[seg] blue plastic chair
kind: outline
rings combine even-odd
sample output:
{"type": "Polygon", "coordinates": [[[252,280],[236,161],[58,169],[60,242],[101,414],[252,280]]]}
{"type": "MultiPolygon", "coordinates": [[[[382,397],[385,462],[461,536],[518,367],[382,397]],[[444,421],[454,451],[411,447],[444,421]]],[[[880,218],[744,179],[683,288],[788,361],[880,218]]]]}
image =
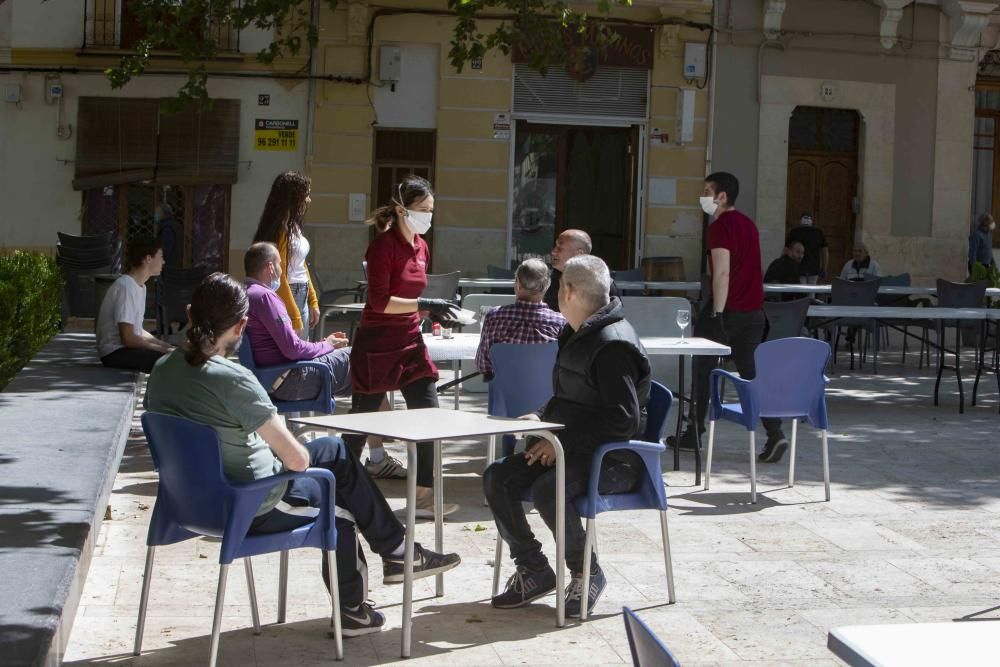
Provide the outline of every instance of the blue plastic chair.
{"type": "Polygon", "coordinates": [[[277,378],[286,371],[297,368],[312,367],[320,371],[323,382],[318,396],[312,399],[297,401],[286,401],[272,400],[279,413],[304,412],[314,412],[326,414],[333,414],[335,402],[332,392],[332,379],[329,367],[323,363],[309,360],[293,362],[264,367],[258,366],[255,361],[249,336],[244,335],[238,349],[238,355],[241,365],[249,369],[255,375],[262,386],[270,393],[270,389],[277,378]]]}
{"type": "Polygon", "coordinates": [[[810,338],[797,337],[764,342],[755,349],[756,378],[747,380],[722,369],[713,369],[710,379],[711,398],[709,432],[704,489],[709,490],[716,420],[721,419],[745,426],[749,434],[751,493],[751,502],[756,504],[756,461],[755,428],[761,417],[792,419],[792,433],[789,460],[789,487],[794,486],[794,472],[798,419],[804,419],[815,428],[821,429],[823,466],[826,500],[830,500],[828,452],[828,417],[825,399],[825,383],[824,370],[830,356],[829,343],[810,338]],[[733,383],[739,399],[738,403],[722,403],[720,397],[720,381],[723,377],[733,383]]]}
{"type": "Polygon", "coordinates": [[[337,542],[335,515],[335,477],[329,470],[312,468],[296,473],[284,473],[246,483],[231,484],[223,474],[219,439],[215,429],[178,417],[148,412],[142,415],[142,424],[159,476],[158,490],[147,537],[147,552],[133,655],[140,655],[155,550],[157,546],[173,544],[199,536],[221,538],[219,581],[216,596],[209,663],[210,667],[216,664],[228,568],[235,558],[244,558],[254,632],[260,635],[260,625],[250,556],[281,552],[280,568],[278,622],[284,622],[287,590],[288,550],[306,547],[320,548],[325,552],[332,585],[332,624],[335,636],[337,660],[343,657],[337,566],[334,552],[337,542]],[[275,486],[300,477],[313,478],[323,487],[328,501],[319,508],[319,514],[313,522],[287,532],[259,535],[246,534],[261,504],[275,486]]]}
{"type": "Polygon", "coordinates": [[[623,607],[623,618],[634,667],[680,667],[680,663],[672,653],[643,621],[628,607],[623,607]]]}
{"type": "MultiPolygon", "coordinates": [[[[583,581],[589,581],[590,557],[596,538],[596,515],[603,512],[638,509],[657,509],[660,514],[669,603],[675,603],[675,594],[667,519],[668,506],[663,483],[660,456],[665,448],[661,440],[673,398],[671,392],[658,382],[652,381],[650,389],[650,396],[647,405],[647,422],[643,440],[622,441],[607,443],[598,448],[593,457],[588,494],[574,499],[574,506],[579,515],[587,519],[583,567],[583,581]],[[641,478],[637,489],[629,493],[617,494],[600,494],[598,490],[601,462],[608,452],[629,448],[643,459],[646,475],[641,478]]],[[[502,539],[498,534],[494,562],[493,596],[499,592],[500,567],[502,560],[502,539]]],[[[581,610],[581,620],[586,620],[588,613],[588,597],[583,595],[581,610]]],[[[531,493],[525,493],[521,499],[526,502],[532,502],[531,493]]]]}
{"type": "MultiPolygon", "coordinates": [[[[659,511],[665,570],[668,588],[668,602],[675,603],[675,594],[667,516],[668,502],[665,493],[660,455],[665,449],[661,440],[673,399],[671,392],[662,384],[652,381],[647,406],[647,422],[643,440],[618,441],[604,444],[597,449],[592,460],[588,494],[574,499],[575,509],[580,516],[586,518],[586,538],[583,563],[583,581],[589,581],[592,548],[596,541],[596,515],[610,511],[651,509],[659,511]],[[644,473],[636,489],[628,493],[610,494],[600,494],[598,489],[602,459],[609,453],[617,450],[629,450],[637,453],[644,463],[644,473]]],[[[581,619],[586,621],[588,600],[584,595],[581,604],[581,619]]]]}
{"type": "MultiPolygon", "coordinates": [[[[488,383],[488,414],[492,416],[509,417],[518,417],[542,408],[553,394],[552,373],[558,352],[557,341],[539,344],[496,344],[490,347],[490,358],[494,367],[494,379],[488,383]]],[[[491,435],[488,452],[487,466],[496,458],[495,446],[496,437],[491,435]]]]}

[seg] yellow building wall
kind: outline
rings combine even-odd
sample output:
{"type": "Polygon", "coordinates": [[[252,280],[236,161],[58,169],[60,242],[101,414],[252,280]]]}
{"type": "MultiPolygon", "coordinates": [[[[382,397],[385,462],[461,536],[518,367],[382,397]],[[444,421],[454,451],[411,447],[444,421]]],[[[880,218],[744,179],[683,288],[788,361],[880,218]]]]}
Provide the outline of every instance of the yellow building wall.
{"type": "MultiPolygon", "coordinates": [[[[451,17],[403,14],[380,17],[375,24],[372,60],[377,70],[377,49],[380,43],[428,43],[438,45],[437,141],[434,180],[436,194],[433,242],[433,272],[460,270],[469,275],[484,275],[487,264],[503,265],[506,254],[510,160],[510,141],[493,139],[492,124],[496,113],[510,113],[513,69],[509,56],[493,52],[484,59],[483,69],[456,72],[447,59],[453,24],[451,17]]],[[[316,249],[314,263],[327,285],[345,285],[361,276],[360,265],[371,231],[360,222],[348,222],[348,194],[365,192],[370,210],[385,202],[372,202],[373,122],[376,118],[364,85],[324,82],[319,84],[315,114],[314,152],[306,167],[312,179],[313,203],[306,217],[307,231],[316,249]]],[[[645,223],[644,256],[682,255],[690,278],[698,274],[702,216],[698,204],[705,168],[708,89],[697,92],[695,142],[685,146],[672,145],[647,149],[647,178],[676,178],[676,204],[648,206],[642,213],[645,223]]],[[[684,41],[706,41],[708,33],[683,27],[668,34],[658,29],[651,91],[649,128],[662,127],[674,140],[678,88],[695,87],[682,79],[684,41]],[[665,38],[674,46],[660,46],[665,38]]],[[[347,7],[322,15],[319,50],[324,74],[364,76],[367,47],[356,23],[352,27],[347,7]]],[[[660,9],[646,6],[620,11],[620,17],[653,22],[661,17],[660,9]]],[[[685,17],[708,22],[709,14],[685,17]]],[[[425,7],[440,9],[444,3],[422,3],[425,7]]],[[[411,9],[415,3],[395,3],[411,9]]]]}

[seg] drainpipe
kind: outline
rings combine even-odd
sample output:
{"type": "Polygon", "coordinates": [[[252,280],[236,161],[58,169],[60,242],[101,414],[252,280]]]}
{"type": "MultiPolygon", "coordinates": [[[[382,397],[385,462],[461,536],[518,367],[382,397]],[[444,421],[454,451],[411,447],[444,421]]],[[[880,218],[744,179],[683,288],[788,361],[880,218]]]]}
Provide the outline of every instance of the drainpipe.
{"type": "MultiPolygon", "coordinates": [[[[317,68],[317,45],[310,45],[309,72],[311,76],[308,82],[307,109],[305,127],[306,137],[304,163],[304,169],[307,174],[311,174],[314,157],[314,135],[315,112],[317,93],[317,81],[315,77],[317,68]]],[[[311,25],[319,26],[320,20],[320,7],[319,0],[311,0],[310,15],[311,25]]]]}

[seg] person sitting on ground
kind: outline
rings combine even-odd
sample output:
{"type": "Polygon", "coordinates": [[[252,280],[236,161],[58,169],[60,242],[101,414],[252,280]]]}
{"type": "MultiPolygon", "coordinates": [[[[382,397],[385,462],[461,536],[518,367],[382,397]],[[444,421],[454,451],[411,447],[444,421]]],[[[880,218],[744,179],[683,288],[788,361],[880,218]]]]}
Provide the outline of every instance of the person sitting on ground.
{"type": "MultiPolygon", "coordinates": [[[[566,262],[573,257],[592,253],[592,241],[588,233],[579,229],[566,229],[559,235],[551,252],[552,262],[551,267],[550,284],[544,295],[544,301],[554,312],[559,312],[558,292],[561,278],[566,262]]],[[[612,279],[610,290],[610,296],[620,296],[620,292],[612,279]]]]}
{"type": "Polygon", "coordinates": [[[99,357],[104,366],[149,372],[160,357],[174,349],[171,345],[158,339],[143,328],[147,297],[145,283],[152,277],[159,276],[164,265],[163,251],[160,242],[150,238],[136,238],[129,241],[126,256],[127,272],[119,277],[109,288],[101,304],[96,323],[96,339],[99,357]]]}
{"type": "MultiPolygon", "coordinates": [[[[606,586],[606,579],[593,554],[589,582],[582,582],[585,534],[580,517],[573,508],[573,498],[586,494],[595,449],[608,442],[635,438],[644,432],[651,377],[650,364],[638,336],[626,319],[621,299],[609,296],[610,274],[605,262],[595,256],[574,256],[565,265],[559,292],[560,308],[568,323],[559,336],[559,350],[553,375],[554,395],[537,415],[524,416],[566,424],[559,434],[565,454],[565,558],[573,578],[566,591],[566,616],[579,617],[583,590],[588,591],[588,609],[592,609],[606,586]]],[[[486,498],[500,533],[508,545],[517,568],[502,593],[491,599],[495,608],[519,608],[555,589],[555,575],[529,526],[521,500],[524,491],[531,490],[536,508],[550,530],[556,530],[556,478],[554,446],[547,440],[535,439],[526,450],[491,464],[484,473],[483,482],[486,498]]],[[[603,458],[599,488],[601,493],[624,493],[635,487],[644,466],[636,453],[622,449],[603,458]]]]}
{"type": "MultiPolygon", "coordinates": [[[[493,345],[502,343],[525,344],[540,344],[556,340],[567,321],[560,313],[552,310],[542,300],[550,281],[548,268],[542,260],[531,258],[521,263],[515,273],[515,288],[516,302],[490,310],[482,317],[481,336],[476,356],[476,366],[486,381],[493,381],[494,367],[490,355],[490,349],[493,345]]],[[[513,453],[515,442],[513,436],[503,436],[503,453],[506,457],[513,453]]]]}
{"type": "Polygon", "coordinates": [[[882,275],[879,264],[870,256],[866,245],[862,242],[855,242],[853,249],[853,258],[845,263],[839,278],[851,281],[860,281],[876,279],[882,275]]]}
{"type": "MultiPolygon", "coordinates": [[[[403,583],[405,529],[395,517],[383,495],[339,437],[324,437],[302,444],[291,435],[268,396],[251,371],[228,359],[239,345],[248,321],[249,302],[243,286],[226,273],[213,273],[195,289],[188,310],[187,350],[177,350],[159,360],[149,377],[144,402],[145,410],[179,417],[214,428],[220,439],[223,474],[234,483],[264,479],[285,471],[302,471],[311,466],[331,470],[336,477],[337,533],[336,554],[344,636],[351,637],[381,630],[386,618],[367,602],[367,567],[356,537],[355,524],[383,564],[383,584],[403,583]],[[340,510],[352,515],[350,520],[340,510]]],[[[313,479],[302,478],[274,486],[260,507],[247,533],[253,535],[288,531],[312,521],[322,500],[321,486],[313,479]]],[[[438,554],[415,544],[414,577],[427,577],[450,570],[461,562],[457,554],[438,554]]],[[[329,590],[331,581],[323,558],[323,578],[329,590]]]]}
{"type": "MultiPolygon", "coordinates": [[[[284,302],[277,294],[282,269],[280,253],[275,245],[268,242],[259,242],[252,245],[245,254],[244,263],[249,304],[247,336],[252,348],[254,360],[259,366],[270,366],[298,361],[311,360],[323,363],[331,369],[333,395],[341,397],[351,396],[350,350],[346,336],[338,331],[317,342],[309,342],[300,338],[293,326],[284,302]]],[[[303,367],[290,370],[281,376],[274,386],[267,388],[272,400],[287,401],[309,400],[319,395],[323,381],[318,368],[303,367]]],[[[369,439],[369,458],[365,465],[366,471],[374,478],[406,479],[406,470],[398,460],[387,455],[383,447],[369,439]]]]}
{"type": "MultiPolygon", "coordinates": [[[[801,262],[804,255],[804,247],[802,243],[794,240],[787,242],[781,256],[773,261],[768,267],[763,280],[764,284],[800,284],[800,278],[801,262]]],[[[787,301],[802,298],[802,294],[790,293],[780,295],[782,301],[787,301]]]]}

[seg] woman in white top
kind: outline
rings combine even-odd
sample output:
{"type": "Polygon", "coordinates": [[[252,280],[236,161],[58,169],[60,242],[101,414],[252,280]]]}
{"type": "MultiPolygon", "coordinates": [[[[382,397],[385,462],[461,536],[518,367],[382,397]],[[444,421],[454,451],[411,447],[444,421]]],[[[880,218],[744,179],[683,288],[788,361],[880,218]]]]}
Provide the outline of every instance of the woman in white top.
{"type": "Polygon", "coordinates": [[[855,242],[853,249],[853,259],[848,261],[843,267],[840,277],[845,280],[856,281],[861,281],[875,279],[882,275],[879,264],[869,255],[866,245],[861,242],[855,242]]]}
{"type": "Polygon", "coordinates": [[[311,180],[298,172],[289,171],[279,175],[273,183],[253,241],[273,243],[278,248],[283,269],[280,286],[277,293],[286,306],[293,327],[303,339],[308,339],[309,331],[318,323],[319,315],[318,298],[312,283],[306,262],[311,247],[302,230],[302,221],[310,202],[311,180]]]}

